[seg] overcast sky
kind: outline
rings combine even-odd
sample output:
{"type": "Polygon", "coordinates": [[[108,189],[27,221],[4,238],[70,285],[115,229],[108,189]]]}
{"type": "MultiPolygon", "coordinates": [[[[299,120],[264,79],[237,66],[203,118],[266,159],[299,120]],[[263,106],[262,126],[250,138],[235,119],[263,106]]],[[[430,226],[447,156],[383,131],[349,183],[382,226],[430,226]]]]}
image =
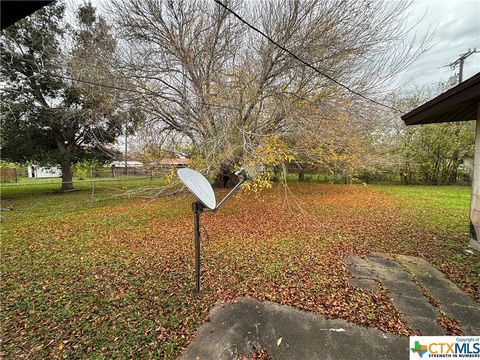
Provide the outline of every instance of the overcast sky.
{"type": "MultiPolygon", "coordinates": [[[[444,66],[458,59],[459,55],[464,53],[470,49],[476,48],[480,50],[480,0],[414,0],[411,6],[410,27],[419,22],[415,30],[418,38],[435,29],[430,50],[423,55],[399,76],[392,88],[400,88],[405,90],[411,88],[433,85],[441,81],[446,81],[458,71],[458,67],[454,70],[444,66]]],[[[467,58],[464,68],[464,80],[480,71],[480,52],[467,58]]],[[[109,0],[91,0],[95,5],[101,8],[103,4],[108,4],[109,0]]],[[[69,0],[74,3],[80,3],[84,0],[69,0]]],[[[412,31],[411,38],[415,35],[412,31]]]]}
{"type": "MultiPolygon", "coordinates": [[[[459,55],[475,47],[480,51],[480,0],[415,0],[412,5],[412,15],[410,20],[413,24],[423,17],[423,19],[417,28],[417,32],[420,36],[428,32],[429,27],[436,30],[433,38],[432,47],[428,52],[424,54],[400,76],[398,83],[409,87],[429,85],[441,81],[447,81],[456,71],[458,75],[458,66],[454,71],[449,67],[442,67],[457,59],[459,55]]],[[[464,80],[480,71],[480,52],[467,58],[464,67],[464,80]]]]}

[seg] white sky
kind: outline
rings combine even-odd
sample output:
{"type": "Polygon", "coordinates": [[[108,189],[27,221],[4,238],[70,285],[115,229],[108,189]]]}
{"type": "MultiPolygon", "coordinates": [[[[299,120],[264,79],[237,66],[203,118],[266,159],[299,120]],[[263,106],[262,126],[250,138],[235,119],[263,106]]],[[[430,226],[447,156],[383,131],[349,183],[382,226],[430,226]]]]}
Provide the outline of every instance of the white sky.
{"type": "MultiPolygon", "coordinates": [[[[429,27],[436,30],[433,37],[432,48],[424,54],[399,77],[398,84],[407,88],[434,84],[440,81],[447,81],[454,73],[458,73],[458,67],[454,70],[444,66],[456,60],[458,56],[473,48],[480,50],[480,0],[414,0],[412,6],[412,15],[410,19],[412,24],[424,17],[416,29],[419,36],[428,32],[429,27]]],[[[464,67],[464,80],[480,71],[480,52],[467,58],[464,67]]]]}
{"type": "MultiPolygon", "coordinates": [[[[398,77],[398,79],[392,87],[405,90],[428,85],[433,85],[441,81],[446,81],[453,75],[458,72],[458,66],[455,71],[450,68],[444,66],[456,60],[458,56],[473,48],[480,50],[480,0],[413,0],[410,10],[411,14],[409,21],[411,27],[421,19],[415,30],[418,38],[432,30],[436,29],[432,40],[432,47],[398,77]]],[[[464,68],[464,80],[480,71],[480,52],[467,58],[464,68]]],[[[101,9],[103,5],[108,5],[109,0],[91,0],[94,5],[101,9]]],[[[84,0],[67,0],[71,7],[72,3],[82,3],[84,0]]],[[[414,32],[410,36],[413,38],[414,32]]]]}

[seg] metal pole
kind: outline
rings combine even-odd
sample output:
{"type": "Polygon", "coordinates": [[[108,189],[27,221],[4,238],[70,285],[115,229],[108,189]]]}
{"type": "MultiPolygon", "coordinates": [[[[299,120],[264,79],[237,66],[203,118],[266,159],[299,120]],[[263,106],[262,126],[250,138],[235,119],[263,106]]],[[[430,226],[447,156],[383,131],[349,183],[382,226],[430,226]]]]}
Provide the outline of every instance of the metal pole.
{"type": "Polygon", "coordinates": [[[125,143],[124,156],[124,160],[125,170],[124,175],[127,176],[128,174],[128,162],[127,158],[128,144],[128,117],[126,117],[125,120],[125,143]]]}
{"type": "Polygon", "coordinates": [[[464,63],[465,57],[461,57],[460,59],[459,68],[459,83],[463,82],[463,73],[464,63]]]}
{"type": "Polygon", "coordinates": [[[195,288],[196,292],[200,292],[200,265],[201,267],[200,260],[200,214],[203,210],[203,205],[198,202],[193,202],[192,207],[194,214],[194,223],[195,245],[195,280],[196,284],[195,288]]]}
{"type": "Polygon", "coordinates": [[[469,49],[466,53],[459,55],[459,58],[453,62],[445,66],[449,66],[453,69],[455,69],[457,65],[459,65],[459,69],[458,84],[459,84],[463,81],[464,63],[467,58],[473,54],[480,52],[478,51],[477,51],[475,47],[473,50],[469,49]]]}

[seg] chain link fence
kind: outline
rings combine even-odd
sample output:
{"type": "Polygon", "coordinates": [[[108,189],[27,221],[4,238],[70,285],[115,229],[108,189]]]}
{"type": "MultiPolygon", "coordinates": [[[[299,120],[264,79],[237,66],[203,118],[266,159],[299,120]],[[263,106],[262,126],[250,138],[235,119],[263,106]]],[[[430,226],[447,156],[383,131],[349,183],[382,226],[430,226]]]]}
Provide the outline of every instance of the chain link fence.
{"type": "Polygon", "coordinates": [[[61,178],[18,178],[17,182],[1,183],[0,187],[1,211],[27,211],[41,214],[44,211],[52,211],[67,212],[71,210],[105,204],[117,199],[131,199],[135,198],[149,200],[178,193],[181,187],[177,180],[171,181],[165,173],[151,173],[135,174],[112,177],[111,173],[91,173],[92,177],[74,178],[72,182],[73,190],[61,191],[62,183],[61,178]]]}

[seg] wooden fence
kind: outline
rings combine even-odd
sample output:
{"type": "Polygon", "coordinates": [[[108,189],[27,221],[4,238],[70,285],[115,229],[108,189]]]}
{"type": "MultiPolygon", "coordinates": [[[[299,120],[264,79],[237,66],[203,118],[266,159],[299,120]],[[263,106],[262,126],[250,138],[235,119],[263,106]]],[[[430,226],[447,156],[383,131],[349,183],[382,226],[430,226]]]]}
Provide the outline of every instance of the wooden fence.
{"type": "Polygon", "coordinates": [[[0,181],[1,183],[10,182],[17,182],[17,173],[16,169],[12,168],[0,168],[0,181]]]}

